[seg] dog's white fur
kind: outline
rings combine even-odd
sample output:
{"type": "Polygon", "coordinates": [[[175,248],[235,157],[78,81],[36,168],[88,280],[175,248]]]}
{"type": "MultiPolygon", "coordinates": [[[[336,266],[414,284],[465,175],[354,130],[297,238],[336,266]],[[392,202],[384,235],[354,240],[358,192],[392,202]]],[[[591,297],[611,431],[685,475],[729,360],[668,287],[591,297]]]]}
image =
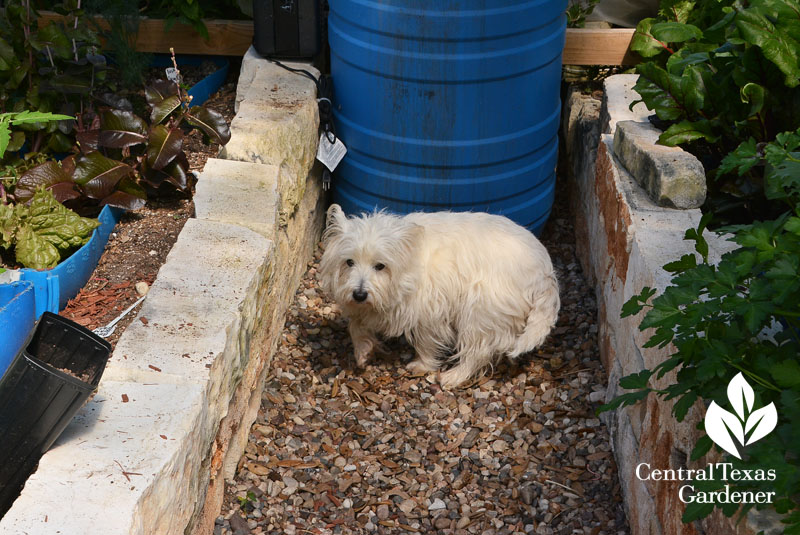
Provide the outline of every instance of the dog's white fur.
{"type": "Polygon", "coordinates": [[[473,377],[497,357],[504,355],[512,359],[539,346],[556,323],[560,304],[558,283],[547,251],[532,233],[504,217],[482,213],[415,213],[401,217],[382,212],[348,219],[337,204],[328,210],[320,277],[324,288],[340,304],[347,317],[357,365],[364,366],[374,350],[380,350],[378,335],[389,337],[404,335],[416,350],[417,358],[408,365],[413,372],[437,371],[444,359],[458,360],[455,366],[441,374],[440,381],[444,387],[458,386],[473,377]],[[354,292],[365,298],[361,303],[355,299],[354,292]]]}

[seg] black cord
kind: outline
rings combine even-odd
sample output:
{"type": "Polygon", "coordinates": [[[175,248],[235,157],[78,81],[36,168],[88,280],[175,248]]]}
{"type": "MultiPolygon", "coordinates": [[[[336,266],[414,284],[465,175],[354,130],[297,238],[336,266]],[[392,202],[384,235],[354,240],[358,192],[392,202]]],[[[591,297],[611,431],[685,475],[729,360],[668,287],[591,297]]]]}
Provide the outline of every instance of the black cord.
{"type": "MultiPolygon", "coordinates": [[[[288,66],[275,59],[267,58],[269,61],[286,70],[307,77],[313,81],[317,90],[317,99],[319,111],[320,127],[327,139],[332,145],[336,143],[337,139],[333,119],[332,104],[331,100],[332,94],[332,86],[330,77],[322,74],[319,78],[315,77],[312,73],[304,69],[297,69],[288,66]]],[[[330,187],[332,180],[331,173],[327,167],[324,167],[322,177],[322,189],[327,191],[330,187]]]]}
{"type": "Polygon", "coordinates": [[[307,77],[313,81],[317,90],[317,97],[319,109],[320,125],[329,141],[333,144],[337,140],[333,119],[332,104],[331,100],[332,92],[332,87],[329,76],[321,75],[319,79],[307,70],[290,67],[275,59],[267,58],[269,61],[286,70],[307,77]]]}

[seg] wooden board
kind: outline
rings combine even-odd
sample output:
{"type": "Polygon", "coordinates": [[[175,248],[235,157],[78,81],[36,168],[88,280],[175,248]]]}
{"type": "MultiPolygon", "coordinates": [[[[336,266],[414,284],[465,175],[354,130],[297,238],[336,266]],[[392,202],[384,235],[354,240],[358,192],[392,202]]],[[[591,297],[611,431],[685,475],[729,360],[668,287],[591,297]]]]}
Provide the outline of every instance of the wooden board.
{"type": "MultiPolygon", "coordinates": [[[[176,23],[166,32],[164,20],[143,18],[140,23],[136,46],[137,51],[146,52],[167,53],[172,46],[177,54],[193,54],[239,56],[244,55],[252,43],[253,33],[253,21],[215,20],[206,20],[210,40],[205,40],[190,26],[176,23]]],[[[631,65],[638,62],[638,56],[628,50],[635,29],[567,29],[563,60],[564,65],[631,65]]],[[[55,20],[62,20],[62,16],[52,12],[43,11],[40,15],[40,25],[45,25],[55,20]]],[[[100,26],[108,29],[108,23],[98,18],[100,26]]]]}
{"type": "Polygon", "coordinates": [[[633,65],[640,61],[638,55],[630,51],[629,47],[635,31],[634,29],[576,29],[568,28],[566,35],[566,42],[563,53],[563,64],[568,65],[633,65]]]}
{"type": "MultiPolygon", "coordinates": [[[[191,27],[177,22],[166,32],[165,27],[165,20],[142,18],[137,36],[136,51],[152,53],[168,53],[171,46],[179,54],[223,55],[228,56],[243,56],[251,45],[253,36],[253,21],[227,20],[206,20],[209,37],[208,42],[191,27]]],[[[39,25],[44,26],[56,20],[64,20],[63,16],[52,12],[40,11],[39,25]]],[[[105,20],[97,18],[99,25],[107,30],[109,26],[105,20]]]]}

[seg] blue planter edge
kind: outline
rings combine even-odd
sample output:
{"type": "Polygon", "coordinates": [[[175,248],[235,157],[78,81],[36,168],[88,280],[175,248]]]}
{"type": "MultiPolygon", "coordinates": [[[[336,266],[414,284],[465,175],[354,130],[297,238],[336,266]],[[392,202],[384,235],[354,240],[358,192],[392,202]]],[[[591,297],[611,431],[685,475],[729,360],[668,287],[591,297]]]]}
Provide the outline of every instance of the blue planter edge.
{"type": "MultiPolygon", "coordinates": [[[[207,101],[222,85],[226,79],[230,64],[228,59],[213,56],[193,55],[177,55],[176,60],[179,68],[183,65],[199,66],[205,61],[210,61],[217,66],[217,70],[213,73],[207,76],[198,82],[187,91],[192,98],[191,106],[201,105],[207,101]]],[[[172,61],[170,55],[158,55],[154,59],[151,65],[155,67],[172,67],[172,61]]]]}

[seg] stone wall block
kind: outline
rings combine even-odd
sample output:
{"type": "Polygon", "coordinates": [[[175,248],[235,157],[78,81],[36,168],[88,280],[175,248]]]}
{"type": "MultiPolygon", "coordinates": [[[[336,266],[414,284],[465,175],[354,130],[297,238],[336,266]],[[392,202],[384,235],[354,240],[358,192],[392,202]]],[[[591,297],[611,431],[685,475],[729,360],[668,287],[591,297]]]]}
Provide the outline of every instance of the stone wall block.
{"type": "Polygon", "coordinates": [[[660,206],[683,209],[700,207],[706,199],[706,183],[705,170],[697,158],[678,147],[669,147],[657,144],[661,131],[648,123],[629,121],[618,122],[614,137],[614,152],[622,164],[648,193],[651,199],[660,206]]]}

